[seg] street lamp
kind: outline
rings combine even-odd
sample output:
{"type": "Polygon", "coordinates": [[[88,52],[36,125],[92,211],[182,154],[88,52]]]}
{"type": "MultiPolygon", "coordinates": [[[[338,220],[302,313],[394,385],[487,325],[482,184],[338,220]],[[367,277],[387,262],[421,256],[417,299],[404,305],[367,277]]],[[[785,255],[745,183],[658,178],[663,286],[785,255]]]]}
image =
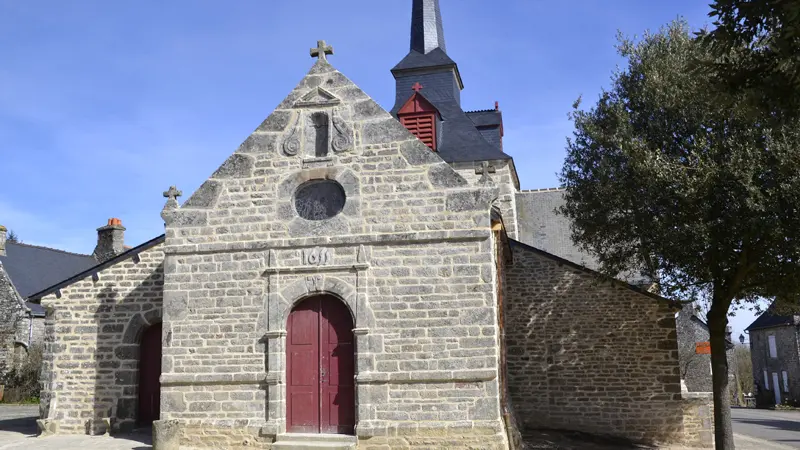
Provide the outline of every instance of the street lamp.
{"type": "Polygon", "coordinates": [[[744,345],[745,340],[745,336],[742,334],[740,334],[739,339],[739,340],[742,345],[744,345]]]}

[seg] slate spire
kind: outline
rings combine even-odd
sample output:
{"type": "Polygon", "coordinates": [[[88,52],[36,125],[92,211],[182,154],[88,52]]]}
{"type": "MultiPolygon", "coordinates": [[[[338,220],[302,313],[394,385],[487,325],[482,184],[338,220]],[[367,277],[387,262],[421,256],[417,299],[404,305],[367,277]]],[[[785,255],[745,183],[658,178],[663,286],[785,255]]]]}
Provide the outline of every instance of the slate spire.
{"type": "Polygon", "coordinates": [[[425,54],[439,48],[446,53],[446,50],[440,5],[439,0],[413,0],[410,50],[425,54]]]}

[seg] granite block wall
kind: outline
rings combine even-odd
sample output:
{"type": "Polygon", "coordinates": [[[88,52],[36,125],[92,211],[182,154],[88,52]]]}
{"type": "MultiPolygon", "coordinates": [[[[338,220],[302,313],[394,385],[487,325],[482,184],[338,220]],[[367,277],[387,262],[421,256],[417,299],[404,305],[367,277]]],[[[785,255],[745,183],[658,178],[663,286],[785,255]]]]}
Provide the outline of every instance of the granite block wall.
{"type": "Polygon", "coordinates": [[[192,430],[202,428],[231,447],[270,438],[286,431],[286,320],[293,306],[309,296],[326,293],[347,304],[355,322],[357,438],[364,443],[405,448],[438,446],[504,448],[505,439],[499,401],[495,263],[490,218],[491,202],[499,196],[497,187],[472,185],[411,134],[401,124],[325,61],[318,61],[301,83],[204,185],[180,206],[169,202],[162,213],[166,223],[164,307],[165,342],[162,381],[162,420],[178,420],[183,430],[182,443],[195,443],[192,430]],[[329,191],[325,202],[298,203],[300,187],[322,182],[339,185],[341,192],[329,191]],[[331,198],[343,198],[340,210],[330,210],[331,198]]]}
{"type": "Polygon", "coordinates": [[[626,288],[599,281],[594,275],[524,245],[512,245],[513,263],[507,270],[505,311],[509,390],[515,411],[522,427],[564,429],[599,434],[609,434],[639,442],[658,443],[685,443],[684,414],[696,415],[696,411],[685,407],[681,395],[674,311],[669,304],[626,288]]]}
{"type": "Polygon", "coordinates": [[[148,326],[160,322],[163,284],[163,253],[160,244],[136,254],[131,254],[126,258],[62,289],[41,299],[47,311],[45,322],[45,363],[41,374],[43,389],[40,407],[40,419],[57,426],[59,432],[73,434],[86,433],[93,434],[106,433],[109,422],[117,431],[133,428],[137,418],[139,343],[142,333],[148,326]]]}

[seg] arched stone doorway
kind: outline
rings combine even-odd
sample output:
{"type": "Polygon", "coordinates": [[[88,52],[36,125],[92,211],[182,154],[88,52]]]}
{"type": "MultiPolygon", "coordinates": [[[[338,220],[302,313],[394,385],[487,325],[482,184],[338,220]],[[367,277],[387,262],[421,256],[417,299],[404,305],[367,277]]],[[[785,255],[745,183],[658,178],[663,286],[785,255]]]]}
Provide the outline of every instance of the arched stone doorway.
{"type": "Polygon", "coordinates": [[[353,434],[355,422],[355,388],[354,384],[355,364],[355,344],[353,330],[353,318],[347,306],[336,297],[329,295],[317,295],[303,300],[294,307],[289,315],[287,325],[286,371],[287,397],[287,431],[291,433],[318,433],[353,434]]]}
{"type": "Polygon", "coordinates": [[[160,417],[160,384],[162,347],[161,343],[162,329],[161,322],[148,327],[142,334],[140,343],[139,364],[137,423],[141,425],[149,425],[160,417]]]}

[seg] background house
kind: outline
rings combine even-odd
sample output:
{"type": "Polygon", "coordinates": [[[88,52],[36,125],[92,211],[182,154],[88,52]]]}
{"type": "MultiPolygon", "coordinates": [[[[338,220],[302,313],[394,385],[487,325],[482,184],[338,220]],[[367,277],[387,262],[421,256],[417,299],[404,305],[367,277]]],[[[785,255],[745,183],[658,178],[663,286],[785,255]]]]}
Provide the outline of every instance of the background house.
{"type": "Polygon", "coordinates": [[[764,400],[776,404],[797,402],[800,397],[800,344],[798,330],[800,323],[800,315],[787,316],[776,314],[772,306],[763,313],[746,329],[750,336],[750,345],[754,379],[756,386],[756,393],[761,395],[764,400]],[[770,392],[771,396],[763,397],[765,392],[770,392]]]}
{"type": "Polygon", "coordinates": [[[110,219],[107,225],[98,229],[98,243],[92,255],[73,253],[61,250],[32,245],[8,239],[8,232],[5,226],[0,226],[0,376],[15,365],[23,361],[29,350],[43,341],[45,310],[37,303],[28,301],[29,297],[55,284],[96,265],[106,259],[124,251],[124,230],[119,219],[110,219]]]}

